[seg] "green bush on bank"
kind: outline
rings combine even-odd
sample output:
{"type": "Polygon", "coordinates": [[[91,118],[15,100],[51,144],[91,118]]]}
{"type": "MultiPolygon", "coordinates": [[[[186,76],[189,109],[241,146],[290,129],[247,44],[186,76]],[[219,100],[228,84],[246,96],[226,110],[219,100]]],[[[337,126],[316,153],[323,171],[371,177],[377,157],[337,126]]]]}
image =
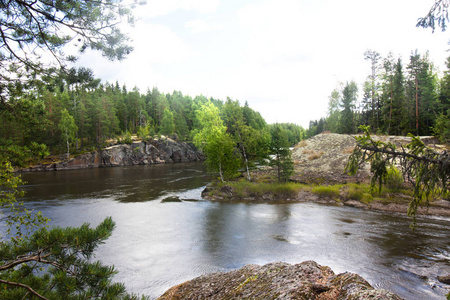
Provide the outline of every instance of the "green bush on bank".
{"type": "Polygon", "coordinates": [[[311,191],[315,194],[321,197],[336,199],[339,198],[340,192],[342,185],[330,185],[326,186],[322,185],[320,186],[316,186],[312,187],[311,191]]]}

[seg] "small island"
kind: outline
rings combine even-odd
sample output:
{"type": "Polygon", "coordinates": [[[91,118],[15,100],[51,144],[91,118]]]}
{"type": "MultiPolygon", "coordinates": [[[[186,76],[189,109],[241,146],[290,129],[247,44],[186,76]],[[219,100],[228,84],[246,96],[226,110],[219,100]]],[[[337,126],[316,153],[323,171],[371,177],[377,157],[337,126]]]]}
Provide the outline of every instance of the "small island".
{"type": "MultiPolygon", "coordinates": [[[[262,167],[252,172],[253,181],[249,182],[241,178],[233,181],[224,182],[216,181],[207,186],[202,194],[203,198],[214,201],[263,203],[278,203],[309,202],[324,203],[334,205],[343,205],[367,209],[406,214],[409,204],[413,199],[413,194],[411,186],[406,185],[401,177],[394,178],[383,187],[380,193],[370,191],[370,164],[365,164],[355,176],[350,176],[344,172],[349,157],[356,145],[356,139],[350,135],[330,133],[323,133],[298,143],[292,151],[292,157],[294,161],[294,171],[288,182],[278,183],[275,172],[271,167],[262,167]]],[[[450,201],[437,197],[428,204],[428,206],[418,207],[418,215],[450,216],[450,201]]],[[[397,144],[400,148],[411,142],[411,138],[395,136],[378,136],[375,138],[397,144]]],[[[448,146],[439,144],[433,137],[422,137],[423,142],[443,152],[448,146]]]]}

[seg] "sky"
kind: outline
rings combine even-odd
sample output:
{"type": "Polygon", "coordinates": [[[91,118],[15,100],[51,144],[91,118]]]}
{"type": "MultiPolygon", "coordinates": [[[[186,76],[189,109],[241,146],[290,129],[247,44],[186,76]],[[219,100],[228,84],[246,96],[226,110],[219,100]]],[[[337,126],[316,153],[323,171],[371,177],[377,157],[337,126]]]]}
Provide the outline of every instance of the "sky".
{"type": "Polygon", "coordinates": [[[417,19],[426,15],[434,0],[228,0],[147,0],[147,4],[138,7],[134,11],[137,21],[134,27],[128,29],[134,50],[126,60],[110,62],[97,53],[89,52],[81,56],[77,64],[92,69],[96,77],[105,82],[125,84],[129,90],[136,86],[142,94],[156,86],[162,93],[171,93],[176,90],[192,97],[202,95],[225,101],[228,97],[234,100],[239,100],[242,106],[247,101],[250,107],[259,112],[268,123],[289,122],[308,128],[310,121],[326,117],[329,97],[339,83],[353,80],[359,85],[359,95],[362,96],[362,84],[370,72],[370,63],[364,60],[364,52],[369,49],[379,52],[383,58],[390,52],[403,59],[404,67],[408,63],[411,52],[417,49],[420,54],[425,54],[428,50],[430,59],[441,72],[445,70],[445,63],[448,53],[450,36],[447,32],[416,27],[417,19]]]}

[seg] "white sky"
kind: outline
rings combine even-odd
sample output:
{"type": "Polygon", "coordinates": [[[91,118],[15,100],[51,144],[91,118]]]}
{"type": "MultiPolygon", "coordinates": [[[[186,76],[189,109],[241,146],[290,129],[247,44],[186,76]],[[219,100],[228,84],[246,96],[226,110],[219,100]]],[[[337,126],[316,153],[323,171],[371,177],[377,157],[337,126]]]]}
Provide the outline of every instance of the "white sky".
{"type": "Polygon", "coordinates": [[[224,100],[228,97],[240,101],[242,105],[247,101],[250,107],[261,113],[268,123],[283,122],[292,122],[308,128],[309,122],[326,116],[329,95],[339,82],[355,80],[359,85],[361,95],[361,85],[370,72],[370,63],[364,60],[363,53],[369,49],[377,51],[385,58],[390,50],[396,56],[401,56],[405,67],[412,51],[417,50],[422,54],[429,50],[431,60],[443,72],[448,48],[449,34],[416,27],[417,19],[427,13],[435,0],[247,0],[147,0],[147,4],[136,9],[134,13],[139,20],[130,32],[135,50],[122,62],[109,62],[96,53],[83,54],[77,64],[94,69],[94,75],[105,82],[125,84],[129,90],[136,86],[143,93],[156,86],[162,93],[171,93],[174,89],[191,96],[202,95],[224,100]]]}

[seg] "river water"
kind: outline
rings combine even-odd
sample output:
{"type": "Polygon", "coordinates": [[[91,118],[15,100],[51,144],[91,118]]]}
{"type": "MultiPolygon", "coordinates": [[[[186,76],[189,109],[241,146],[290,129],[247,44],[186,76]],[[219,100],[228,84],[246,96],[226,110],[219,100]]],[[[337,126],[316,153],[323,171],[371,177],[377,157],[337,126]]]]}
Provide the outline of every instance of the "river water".
{"type": "Polygon", "coordinates": [[[442,299],[450,287],[438,282],[436,276],[450,273],[450,218],[419,218],[418,228],[413,232],[409,227],[412,221],[403,214],[388,214],[346,207],[323,205],[311,203],[273,204],[214,203],[201,199],[201,192],[210,179],[200,163],[187,163],[113,168],[104,168],[25,174],[21,177],[27,181],[25,204],[26,208],[39,210],[51,220],[51,226],[79,226],[86,222],[96,227],[106,216],[112,216],[117,226],[112,236],[96,251],[96,258],[107,264],[114,265],[119,272],[114,280],[124,282],[129,292],[150,295],[153,299],[172,286],[206,273],[232,270],[248,264],[263,264],[275,261],[294,263],[311,260],[330,267],[337,273],[348,271],[360,274],[375,287],[387,289],[407,299],[442,299]]]}

